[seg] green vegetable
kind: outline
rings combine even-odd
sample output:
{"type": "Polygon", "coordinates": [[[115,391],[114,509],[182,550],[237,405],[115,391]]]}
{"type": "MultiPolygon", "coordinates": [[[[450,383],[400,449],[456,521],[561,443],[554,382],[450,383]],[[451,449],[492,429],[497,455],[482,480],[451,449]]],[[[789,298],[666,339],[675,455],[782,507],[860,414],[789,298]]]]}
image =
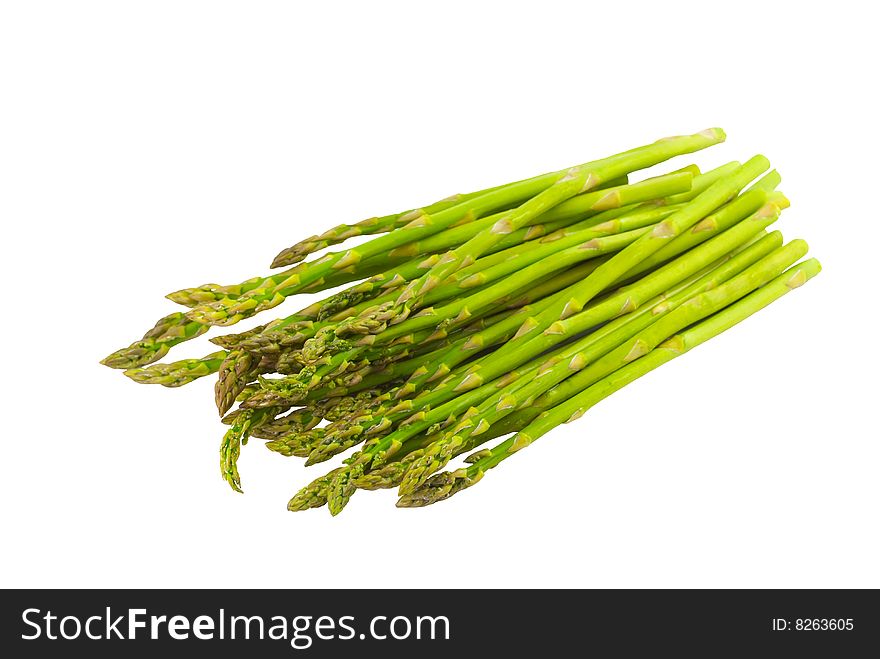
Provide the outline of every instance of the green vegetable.
{"type": "Polygon", "coordinates": [[[445,499],[479,481],[485,473],[561,424],[571,421],[626,384],[734,325],[815,276],[820,268],[814,258],[797,263],[808,251],[804,240],[784,244],[780,232],[766,232],[789,204],[777,187],[782,180],[763,155],[701,173],[695,164],[638,181],[635,172],[724,141],[724,131],[712,129],[672,138],[556,172],[445,199],[422,208],[334,227],[281,250],[272,265],[286,270],[232,285],[207,284],[174,292],[167,297],[190,309],[167,315],[137,341],[102,360],[138,383],[178,387],[215,373],[214,401],[227,428],[220,446],[221,475],[233,490],[242,491],[237,458],[250,437],[261,439],[270,451],[315,465],[350,451],[342,464],[300,489],[287,504],[291,511],[324,506],[337,515],[358,490],[399,489],[399,507],[419,507],[445,499]],[[201,358],[155,363],[174,346],[206,333],[212,326],[229,326],[276,306],[297,293],[330,292],[292,314],[237,333],[210,338],[221,349],[201,358]],[[356,236],[371,236],[365,243],[305,259],[356,236]],[[462,466],[441,472],[453,459],[465,456],[462,466]]]}

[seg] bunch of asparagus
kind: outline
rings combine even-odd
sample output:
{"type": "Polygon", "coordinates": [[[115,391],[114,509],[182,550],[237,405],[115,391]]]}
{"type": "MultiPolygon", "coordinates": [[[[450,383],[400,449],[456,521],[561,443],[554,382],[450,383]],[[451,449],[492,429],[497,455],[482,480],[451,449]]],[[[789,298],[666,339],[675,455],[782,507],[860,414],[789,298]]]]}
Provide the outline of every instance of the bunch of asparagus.
{"type": "Polygon", "coordinates": [[[242,491],[236,460],[249,437],[264,439],[269,450],[316,464],[358,447],[340,466],[305,486],[287,504],[292,511],[327,505],[332,514],[340,513],[356,491],[398,487],[401,507],[418,507],[440,501],[477,483],[483,475],[557,426],[573,420],[628,383],[729,328],[815,276],[821,269],[800,239],[784,244],[780,232],[768,230],[789,202],[776,188],[781,178],[762,155],[704,172],[692,165],[635,183],[628,179],[632,173],[724,141],[723,130],[711,129],[692,135],[668,138],[605,158],[514,183],[450,197],[426,207],[333,228],[282,250],[271,264],[281,272],[231,285],[208,284],[171,293],[168,298],[190,309],[163,317],[139,340],[102,360],[137,382],[177,387],[216,372],[215,401],[227,429],[220,447],[221,474],[234,490],[242,491]],[[221,349],[201,358],[154,364],[174,346],[207,332],[212,325],[227,326],[276,306],[295,293],[338,291],[288,316],[244,332],[211,339],[221,349]],[[376,236],[364,242],[305,261],[310,255],[358,236],[376,236]],[[454,458],[467,454],[458,468],[442,471],[454,458]]]}

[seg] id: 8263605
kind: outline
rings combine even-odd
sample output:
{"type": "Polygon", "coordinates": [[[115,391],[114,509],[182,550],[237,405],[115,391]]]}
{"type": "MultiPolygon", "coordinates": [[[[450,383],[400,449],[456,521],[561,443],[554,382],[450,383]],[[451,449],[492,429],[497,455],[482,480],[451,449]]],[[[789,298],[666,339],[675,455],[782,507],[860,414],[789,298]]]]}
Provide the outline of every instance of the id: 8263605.
{"type": "Polygon", "coordinates": [[[776,618],[772,620],[772,631],[852,631],[854,628],[854,618],[798,618],[793,621],[782,618],[776,618]]]}

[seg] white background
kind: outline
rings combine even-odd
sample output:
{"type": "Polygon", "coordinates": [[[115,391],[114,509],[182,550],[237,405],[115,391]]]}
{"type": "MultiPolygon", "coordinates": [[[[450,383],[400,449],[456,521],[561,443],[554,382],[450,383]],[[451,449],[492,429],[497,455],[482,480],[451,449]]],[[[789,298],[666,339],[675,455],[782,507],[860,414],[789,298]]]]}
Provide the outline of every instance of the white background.
{"type": "MultiPolygon", "coordinates": [[[[737,2],[519,3],[67,2],[4,2],[0,11],[0,221],[2,225],[3,435],[0,582],[3,586],[478,587],[879,587],[876,321],[877,169],[876,37],[867,2],[737,2]],[[704,169],[762,151],[780,169],[792,207],[778,224],[788,238],[805,237],[826,269],[819,278],[723,336],[643,379],[509,461],[469,491],[425,510],[397,510],[392,492],[358,494],[341,516],[286,512],[287,498],[319,472],[265,450],[253,439],[240,460],[245,495],[232,493],[217,473],[220,435],[209,378],[178,390],[137,385],[97,363],[176,307],[163,294],[208,281],[231,283],[263,272],[278,249],[322,228],[598,158],[666,135],[725,127],[729,142],[693,157],[704,169]]],[[[212,351],[204,337],[170,352],[177,359],[212,351]]],[[[274,314],[289,314],[312,298],[298,297],[274,314]]]]}

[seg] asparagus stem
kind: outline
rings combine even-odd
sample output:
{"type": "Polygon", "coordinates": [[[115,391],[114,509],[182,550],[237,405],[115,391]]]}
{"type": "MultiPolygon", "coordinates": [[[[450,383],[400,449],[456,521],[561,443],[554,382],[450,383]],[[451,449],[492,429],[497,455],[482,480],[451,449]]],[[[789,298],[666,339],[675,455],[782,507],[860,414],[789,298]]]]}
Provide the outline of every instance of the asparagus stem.
{"type": "Polygon", "coordinates": [[[369,218],[353,224],[340,224],[318,235],[313,236],[284,249],[273,260],[271,268],[285,267],[298,263],[311,254],[356,236],[385,233],[405,225],[413,214],[421,212],[429,214],[439,212],[504,186],[497,187],[471,193],[453,195],[421,209],[414,209],[391,215],[369,218]]]}
{"type": "Polygon", "coordinates": [[[237,461],[240,454],[241,445],[246,444],[252,429],[266,420],[274,418],[280,409],[274,408],[256,410],[246,410],[237,416],[229,430],[224,435],[220,449],[220,461],[221,475],[234,491],[242,493],[240,478],[237,466],[237,461]]]}
{"type": "Polygon", "coordinates": [[[173,346],[205,333],[209,328],[204,325],[187,321],[183,313],[177,312],[164,317],[139,340],[126,347],[113,352],[101,361],[103,365],[117,369],[130,369],[146,365],[163,358],[173,346]]]}
{"type": "MultiPolygon", "coordinates": [[[[454,194],[428,206],[381,217],[369,218],[352,225],[340,224],[320,234],[306,239],[281,251],[273,261],[271,268],[285,267],[299,262],[309,255],[324,248],[343,242],[351,237],[384,233],[406,225],[414,215],[437,213],[485,194],[507,187],[512,184],[504,184],[475,192],[454,194]]],[[[614,185],[625,185],[628,177],[622,176],[614,181],[614,185]]]]}

